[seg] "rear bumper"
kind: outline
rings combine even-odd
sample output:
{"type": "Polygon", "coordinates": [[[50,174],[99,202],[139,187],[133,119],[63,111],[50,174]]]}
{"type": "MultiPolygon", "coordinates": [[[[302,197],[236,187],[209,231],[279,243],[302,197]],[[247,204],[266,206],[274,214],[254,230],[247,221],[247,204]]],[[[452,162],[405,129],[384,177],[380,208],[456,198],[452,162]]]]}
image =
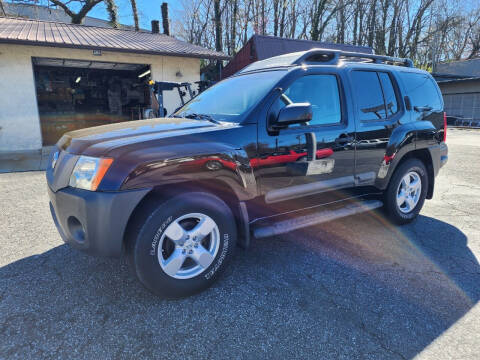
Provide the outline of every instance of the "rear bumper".
{"type": "Polygon", "coordinates": [[[448,148],[447,144],[442,142],[442,143],[429,147],[429,149],[432,159],[434,172],[434,176],[438,176],[437,175],[441,167],[443,167],[448,161],[448,148]]]}
{"type": "Polygon", "coordinates": [[[123,250],[123,239],[128,220],[134,209],[150,189],[145,189],[116,192],[95,192],[68,187],[54,192],[48,187],[50,202],[50,208],[54,222],[63,240],[74,247],[81,250],[94,255],[117,257],[121,255],[123,250]]]}

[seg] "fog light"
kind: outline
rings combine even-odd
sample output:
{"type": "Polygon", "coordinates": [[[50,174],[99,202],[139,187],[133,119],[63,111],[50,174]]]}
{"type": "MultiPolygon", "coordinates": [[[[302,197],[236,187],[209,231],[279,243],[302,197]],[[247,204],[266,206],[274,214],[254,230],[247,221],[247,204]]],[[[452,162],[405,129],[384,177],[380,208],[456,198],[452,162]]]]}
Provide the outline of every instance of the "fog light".
{"type": "Polygon", "coordinates": [[[76,242],[81,243],[85,242],[85,232],[82,225],[79,220],[75,217],[74,216],[70,216],[67,221],[68,228],[70,233],[72,237],[76,242]]]}

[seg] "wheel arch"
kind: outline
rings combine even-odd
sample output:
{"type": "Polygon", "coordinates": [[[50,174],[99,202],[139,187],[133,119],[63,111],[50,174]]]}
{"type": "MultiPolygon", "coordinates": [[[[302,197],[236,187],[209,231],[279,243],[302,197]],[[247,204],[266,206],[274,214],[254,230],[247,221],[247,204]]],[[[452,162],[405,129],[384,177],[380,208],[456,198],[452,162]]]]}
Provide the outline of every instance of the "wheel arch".
{"type": "Polygon", "coordinates": [[[425,166],[427,170],[428,180],[428,187],[426,199],[430,199],[433,197],[435,176],[434,177],[434,173],[433,162],[432,157],[428,149],[424,148],[425,149],[417,149],[406,153],[400,160],[396,165],[394,170],[392,174],[406,161],[413,158],[420,160],[425,166]]]}
{"type": "Polygon", "coordinates": [[[247,248],[249,243],[248,214],[242,211],[245,207],[241,205],[242,203],[237,194],[228,184],[222,181],[214,179],[204,180],[184,182],[177,184],[168,184],[156,186],[148,193],[144,197],[137,205],[132,212],[127,223],[124,234],[123,241],[124,249],[128,248],[130,240],[138,227],[142,224],[145,219],[145,214],[149,214],[163,202],[172,197],[187,192],[205,192],[218,197],[227,204],[234,216],[238,234],[237,242],[240,247],[247,248]]]}

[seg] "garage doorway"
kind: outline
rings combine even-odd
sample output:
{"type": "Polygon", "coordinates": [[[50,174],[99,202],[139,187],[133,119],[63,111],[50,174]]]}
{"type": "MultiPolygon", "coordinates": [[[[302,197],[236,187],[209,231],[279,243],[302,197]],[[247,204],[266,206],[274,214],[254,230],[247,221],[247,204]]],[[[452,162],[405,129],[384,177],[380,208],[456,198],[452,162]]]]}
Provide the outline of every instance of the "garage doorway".
{"type": "Polygon", "coordinates": [[[55,144],[65,132],[94,126],[141,119],[145,116],[145,110],[151,107],[150,91],[148,84],[150,77],[150,66],[145,64],[133,64],[63,59],[49,58],[32,58],[43,145],[46,146],[55,144]]]}

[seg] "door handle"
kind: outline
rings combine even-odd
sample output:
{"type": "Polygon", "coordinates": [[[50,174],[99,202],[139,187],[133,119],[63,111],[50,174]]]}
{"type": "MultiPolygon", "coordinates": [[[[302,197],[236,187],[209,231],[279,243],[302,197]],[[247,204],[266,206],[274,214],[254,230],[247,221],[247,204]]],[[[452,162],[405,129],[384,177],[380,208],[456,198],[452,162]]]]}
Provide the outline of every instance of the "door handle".
{"type": "Polygon", "coordinates": [[[335,143],[339,145],[343,145],[349,143],[353,141],[353,137],[349,136],[346,134],[341,134],[336,140],[335,138],[335,143]]]}
{"type": "Polygon", "coordinates": [[[414,110],[418,112],[427,112],[432,110],[433,108],[429,106],[414,106],[414,110]]]}

